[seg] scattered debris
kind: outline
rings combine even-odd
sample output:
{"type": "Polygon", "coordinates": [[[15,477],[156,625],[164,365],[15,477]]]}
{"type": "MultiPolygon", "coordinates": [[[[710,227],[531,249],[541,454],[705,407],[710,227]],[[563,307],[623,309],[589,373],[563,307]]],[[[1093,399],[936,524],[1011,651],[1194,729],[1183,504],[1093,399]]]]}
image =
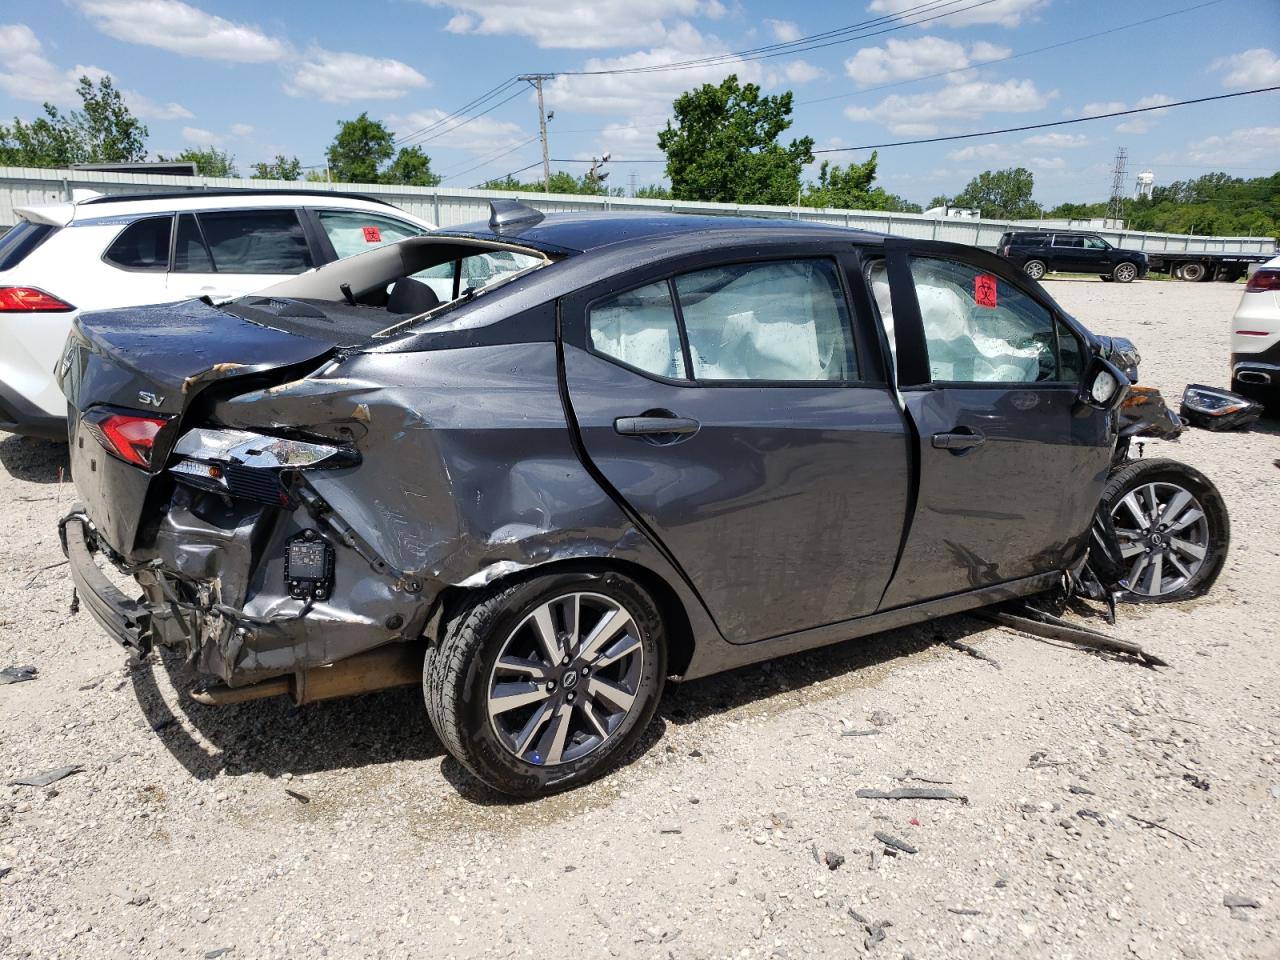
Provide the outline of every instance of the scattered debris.
{"type": "Polygon", "coordinates": [[[1224,431],[1242,428],[1259,420],[1263,412],[1263,405],[1237,393],[1200,384],[1188,384],[1184,391],[1179,411],[1180,416],[1193,426],[1212,431],[1224,431]]]}
{"type": "Polygon", "coordinates": [[[845,857],[840,853],[833,851],[826,851],[821,857],[819,862],[824,865],[831,871],[835,871],[845,863],[845,857]]]}
{"type": "Polygon", "coordinates": [[[855,796],[866,799],[898,799],[921,800],[958,800],[962,805],[969,802],[967,797],[944,788],[898,787],[887,791],[870,788],[860,788],[855,791],[855,796]]]}
{"type": "Polygon", "coordinates": [[[150,898],[148,894],[135,890],[126,884],[121,884],[111,889],[111,894],[122,901],[130,905],[137,906],[141,906],[149,902],[150,898]]]}
{"type": "Polygon", "coordinates": [[[964,916],[978,916],[982,915],[982,912],[976,909],[959,907],[946,907],[947,911],[953,914],[964,916]]]}
{"type": "Polygon", "coordinates": [[[2,879],[6,876],[14,869],[10,866],[0,866],[0,879],[2,879]]]}
{"type": "Polygon", "coordinates": [[[913,781],[938,785],[953,785],[953,781],[944,780],[917,775],[912,769],[908,768],[902,775],[894,778],[901,782],[913,781]]]}
{"type": "Polygon", "coordinates": [[[23,785],[28,786],[47,786],[75,773],[82,772],[84,768],[79,764],[51,769],[25,777],[17,778],[8,782],[9,786],[23,785]]]}
{"type": "Polygon", "coordinates": [[[1037,751],[1031,755],[1028,764],[1029,769],[1053,768],[1067,765],[1067,761],[1056,761],[1047,759],[1047,754],[1042,751],[1037,751]]]}
{"type": "Polygon", "coordinates": [[[1089,820],[1095,823],[1100,827],[1106,827],[1107,823],[1107,819],[1105,815],[1098,811],[1086,808],[1077,811],[1076,816],[1082,819],[1089,820]]]}
{"type": "Polygon", "coordinates": [[[874,831],[874,837],[883,843],[887,848],[909,854],[917,854],[918,848],[905,841],[883,831],[874,831]]]}
{"type": "Polygon", "coordinates": [[[870,856],[869,869],[872,871],[878,871],[883,857],[883,850],[876,848],[871,851],[870,856]]]}
{"type": "Polygon", "coordinates": [[[1238,920],[1246,921],[1250,919],[1248,911],[1260,908],[1260,902],[1254,899],[1237,895],[1228,894],[1223,896],[1223,905],[1229,908],[1231,917],[1238,920]]]}
{"type": "Polygon", "coordinates": [[[867,935],[864,941],[864,950],[869,951],[886,939],[886,929],[893,926],[892,921],[887,920],[872,922],[868,920],[853,908],[849,907],[847,912],[851,918],[861,925],[866,931],[867,935]]]}
{"type": "Polygon", "coordinates": [[[945,645],[976,659],[990,663],[995,669],[1000,670],[1002,669],[1001,665],[997,660],[980,650],[959,640],[943,637],[939,637],[940,641],[945,645]]]}
{"type": "Polygon", "coordinates": [[[1069,792],[1074,795],[1095,796],[1095,792],[1083,786],[1075,784],[1073,784],[1068,787],[1069,792]]]}
{"type": "Polygon", "coordinates": [[[227,946],[213,949],[204,953],[205,960],[215,960],[235,950],[235,946],[227,946]]]}
{"type": "Polygon", "coordinates": [[[1183,780],[1189,783],[1194,787],[1203,791],[1209,791],[1210,785],[1208,781],[1191,773],[1185,773],[1182,777],[1183,780]]]}
{"type": "Polygon", "coordinates": [[[34,666],[11,666],[0,670],[0,685],[23,682],[36,679],[38,668],[34,666]]]}
{"type": "Polygon", "coordinates": [[[897,718],[892,714],[885,710],[881,709],[877,709],[872,711],[868,718],[869,721],[873,726],[880,727],[891,725],[897,722],[897,718]]]}
{"type": "Polygon", "coordinates": [[[1021,611],[1017,613],[1002,609],[978,610],[973,613],[978,617],[1027,635],[1066,642],[1081,646],[1125,654],[1134,658],[1144,665],[1154,667],[1169,666],[1165,661],[1147,652],[1139,645],[1116,638],[1084,626],[1075,624],[1024,603],[1012,608],[1021,611]]]}
{"type": "Polygon", "coordinates": [[[659,829],[659,834],[666,835],[677,835],[682,834],[682,828],[678,827],[667,827],[659,829]]]}
{"type": "Polygon", "coordinates": [[[841,737],[855,737],[877,735],[883,731],[874,728],[862,730],[846,727],[841,730],[841,737]]]}
{"type": "Polygon", "coordinates": [[[288,788],[284,788],[284,792],[289,796],[303,804],[308,804],[312,801],[310,797],[301,793],[288,788]]]}
{"type": "Polygon", "coordinates": [[[1128,817],[1146,828],[1157,829],[1166,832],[1195,846],[1200,847],[1204,846],[1199,842],[1194,840],[1157,822],[1144,819],[1131,814],[1127,814],[1128,817]]]}

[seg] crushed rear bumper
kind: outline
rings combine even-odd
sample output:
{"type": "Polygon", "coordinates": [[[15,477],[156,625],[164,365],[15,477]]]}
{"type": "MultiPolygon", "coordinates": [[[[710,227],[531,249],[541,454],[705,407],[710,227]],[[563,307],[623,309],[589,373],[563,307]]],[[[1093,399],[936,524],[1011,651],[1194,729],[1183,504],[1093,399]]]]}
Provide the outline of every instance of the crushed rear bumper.
{"type": "Polygon", "coordinates": [[[92,554],[96,537],[88,519],[78,504],[59,523],[60,537],[68,560],[77,598],[115,641],[139,656],[144,656],[151,650],[151,614],[144,606],[128,597],[111,582],[97,565],[92,554]]]}

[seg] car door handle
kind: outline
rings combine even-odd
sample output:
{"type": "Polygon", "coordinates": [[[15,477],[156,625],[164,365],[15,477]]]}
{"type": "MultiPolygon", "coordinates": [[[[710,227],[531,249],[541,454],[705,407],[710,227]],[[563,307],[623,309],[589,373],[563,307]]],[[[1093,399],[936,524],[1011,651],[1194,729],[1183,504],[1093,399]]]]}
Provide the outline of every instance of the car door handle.
{"type": "Polygon", "coordinates": [[[645,436],[670,434],[683,435],[695,433],[700,427],[699,421],[693,419],[670,416],[643,416],[622,417],[615,419],[614,428],[617,433],[624,436],[645,436]]]}
{"type": "Polygon", "coordinates": [[[958,428],[951,432],[937,433],[932,436],[932,446],[937,449],[944,449],[952,451],[962,451],[974,448],[985,442],[985,436],[979,431],[968,428],[958,428]]]}

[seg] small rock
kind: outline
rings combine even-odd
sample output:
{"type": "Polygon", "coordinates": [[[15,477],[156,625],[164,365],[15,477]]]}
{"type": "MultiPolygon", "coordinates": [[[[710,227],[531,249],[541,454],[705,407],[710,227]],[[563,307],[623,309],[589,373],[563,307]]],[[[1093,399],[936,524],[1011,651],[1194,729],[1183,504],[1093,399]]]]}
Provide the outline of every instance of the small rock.
{"type": "Polygon", "coordinates": [[[840,853],[833,851],[826,851],[821,858],[821,862],[826,865],[830,871],[835,871],[845,863],[845,857],[840,853]]]}
{"type": "Polygon", "coordinates": [[[897,719],[894,715],[887,711],[882,709],[876,709],[869,715],[868,720],[873,726],[880,727],[884,727],[896,723],[897,719]]]}

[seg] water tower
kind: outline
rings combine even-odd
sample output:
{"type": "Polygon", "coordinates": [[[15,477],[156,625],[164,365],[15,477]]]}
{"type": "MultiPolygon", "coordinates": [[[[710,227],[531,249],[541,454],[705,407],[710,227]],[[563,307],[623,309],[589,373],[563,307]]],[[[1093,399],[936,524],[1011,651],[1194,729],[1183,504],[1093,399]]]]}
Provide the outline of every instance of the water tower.
{"type": "Polygon", "coordinates": [[[1135,199],[1148,199],[1151,197],[1154,180],[1154,173],[1150,170],[1144,170],[1136,176],[1135,199]]]}

